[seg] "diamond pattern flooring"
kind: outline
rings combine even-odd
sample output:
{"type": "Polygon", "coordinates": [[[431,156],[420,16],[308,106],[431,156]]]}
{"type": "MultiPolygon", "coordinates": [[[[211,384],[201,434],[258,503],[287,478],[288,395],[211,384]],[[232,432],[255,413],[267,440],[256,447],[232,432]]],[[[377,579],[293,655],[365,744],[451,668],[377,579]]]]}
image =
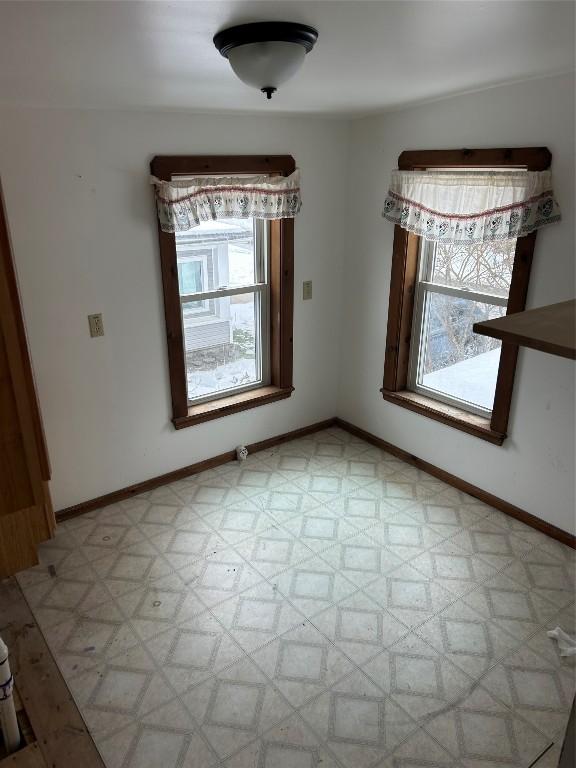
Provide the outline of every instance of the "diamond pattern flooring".
{"type": "Polygon", "coordinates": [[[40,564],[17,577],[108,768],[485,768],[529,768],[544,752],[550,768],[562,739],[576,685],[576,659],[562,659],[545,631],[558,625],[576,632],[575,599],[576,552],[335,427],[180,481],[61,524],[54,539],[41,546],[40,564]]]}

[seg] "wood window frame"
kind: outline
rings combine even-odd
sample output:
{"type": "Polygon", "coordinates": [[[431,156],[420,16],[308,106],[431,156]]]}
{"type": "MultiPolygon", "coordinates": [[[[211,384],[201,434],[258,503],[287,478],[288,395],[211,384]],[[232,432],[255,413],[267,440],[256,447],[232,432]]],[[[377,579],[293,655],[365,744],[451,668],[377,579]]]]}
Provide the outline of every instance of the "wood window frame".
{"type": "MultiPolygon", "coordinates": [[[[292,384],[293,364],[294,223],[294,219],[275,219],[270,221],[269,249],[270,265],[270,384],[195,405],[190,405],[187,396],[184,341],[180,305],[175,234],[162,231],[158,222],[159,244],[164,300],[172,410],[172,422],[176,430],[291,397],[294,388],[292,384]]],[[[152,175],[162,180],[169,180],[176,175],[190,176],[251,174],[290,175],[296,168],[294,158],[286,155],[240,156],[155,156],[150,165],[152,175]]]]}
{"type": "MultiPolygon", "coordinates": [[[[381,391],[385,400],[480,438],[496,445],[501,445],[506,439],[518,351],[518,345],[502,343],[493,410],[490,418],[482,417],[408,390],[407,385],[420,238],[396,225],[394,236],[383,385],[381,391]]],[[[437,167],[467,168],[471,167],[484,168],[515,167],[533,171],[543,171],[550,167],[552,155],[546,147],[523,148],[403,151],[398,160],[398,170],[420,170],[437,167]]],[[[536,236],[536,231],[517,239],[506,315],[523,311],[525,307],[536,236]]]]}

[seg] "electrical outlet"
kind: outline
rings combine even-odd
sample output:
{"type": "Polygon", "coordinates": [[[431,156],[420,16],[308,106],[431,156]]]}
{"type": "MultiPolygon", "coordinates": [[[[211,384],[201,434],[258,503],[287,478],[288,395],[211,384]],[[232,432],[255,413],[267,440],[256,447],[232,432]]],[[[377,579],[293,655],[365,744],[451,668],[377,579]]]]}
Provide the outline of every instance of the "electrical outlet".
{"type": "Polygon", "coordinates": [[[104,332],[102,318],[102,314],[93,314],[88,316],[89,327],[90,331],[91,338],[104,336],[104,332]]]}
{"type": "Polygon", "coordinates": [[[304,281],[303,284],[303,300],[308,300],[312,299],[312,281],[304,281]]]}

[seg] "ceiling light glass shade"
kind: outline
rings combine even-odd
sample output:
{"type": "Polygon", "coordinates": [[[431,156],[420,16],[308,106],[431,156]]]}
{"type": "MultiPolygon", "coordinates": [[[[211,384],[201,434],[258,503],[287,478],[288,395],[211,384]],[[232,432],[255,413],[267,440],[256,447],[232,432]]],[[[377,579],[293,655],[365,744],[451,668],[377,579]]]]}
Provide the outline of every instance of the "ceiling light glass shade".
{"type": "Polygon", "coordinates": [[[240,80],[249,85],[260,89],[270,98],[280,85],[294,75],[302,65],[306,54],[312,50],[318,38],[318,31],[307,25],[291,22],[258,22],[232,27],[218,32],[214,37],[213,42],[224,58],[228,58],[233,70],[240,80]]]}
{"type": "Polygon", "coordinates": [[[228,54],[228,58],[233,70],[240,80],[248,85],[263,90],[269,88],[276,88],[297,73],[304,61],[307,52],[300,44],[281,41],[271,41],[269,42],[257,42],[239,46],[231,50],[228,54]]]}

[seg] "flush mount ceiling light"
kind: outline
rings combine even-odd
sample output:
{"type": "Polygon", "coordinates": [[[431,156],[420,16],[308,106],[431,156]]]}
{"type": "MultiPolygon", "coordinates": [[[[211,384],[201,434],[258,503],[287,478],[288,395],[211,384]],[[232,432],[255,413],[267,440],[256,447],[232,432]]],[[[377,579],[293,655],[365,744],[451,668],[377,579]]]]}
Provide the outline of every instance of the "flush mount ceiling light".
{"type": "Polygon", "coordinates": [[[301,66],[307,53],[311,51],[318,37],[318,31],[311,26],[290,22],[260,22],[235,26],[219,32],[213,37],[213,42],[222,55],[228,59],[232,68],[239,79],[248,85],[258,88],[270,99],[278,86],[292,77],[301,66]]]}

